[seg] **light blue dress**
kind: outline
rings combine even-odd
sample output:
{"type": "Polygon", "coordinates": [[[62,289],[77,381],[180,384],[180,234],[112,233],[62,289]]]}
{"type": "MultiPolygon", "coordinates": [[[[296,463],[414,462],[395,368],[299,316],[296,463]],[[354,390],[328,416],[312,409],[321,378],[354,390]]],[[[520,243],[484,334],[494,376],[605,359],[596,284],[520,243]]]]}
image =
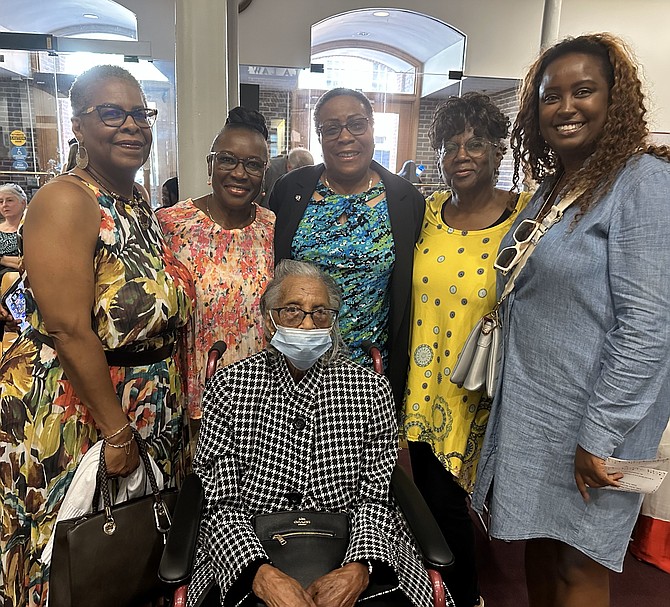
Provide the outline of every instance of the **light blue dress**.
{"type": "MultiPolygon", "coordinates": [[[[574,225],[575,207],[542,238],[522,272],[504,310],[505,346],[503,375],[492,409],[472,502],[479,512],[491,489],[492,536],[506,540],[553,538],[569,544],[610,569],[620,571],[642,497],[638,494],[590,488],[590,503],[585,504],[574,482],[574,456],[577,444],[596,456],[634,459],[653,458],[670,414],[670,163],[645,154],[630,160],[606,195],[574,225]]],[[[551,183],[545,183],[516,221],[535,216],[551,183]]],[[[508,233],[500,247],[512,244],[508,233]]]]}

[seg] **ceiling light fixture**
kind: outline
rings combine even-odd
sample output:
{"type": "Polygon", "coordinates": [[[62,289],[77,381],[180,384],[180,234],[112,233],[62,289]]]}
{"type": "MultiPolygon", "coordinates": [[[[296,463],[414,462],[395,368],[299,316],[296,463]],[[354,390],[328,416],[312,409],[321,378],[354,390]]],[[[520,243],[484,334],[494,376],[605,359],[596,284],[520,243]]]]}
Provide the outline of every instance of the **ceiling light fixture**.
{"type": "Polygon", "coordinates": [[[391,14],[387,11],[376,11],[371,14],[376,17],[389,17],[390,15],[391,14]]]}
{"type": "Polygon", "coordinates": [[[84,18],[91,19],[99,19],[99,17],[97,14],[89,13],[85,13],[82,15],[84,18]]]}

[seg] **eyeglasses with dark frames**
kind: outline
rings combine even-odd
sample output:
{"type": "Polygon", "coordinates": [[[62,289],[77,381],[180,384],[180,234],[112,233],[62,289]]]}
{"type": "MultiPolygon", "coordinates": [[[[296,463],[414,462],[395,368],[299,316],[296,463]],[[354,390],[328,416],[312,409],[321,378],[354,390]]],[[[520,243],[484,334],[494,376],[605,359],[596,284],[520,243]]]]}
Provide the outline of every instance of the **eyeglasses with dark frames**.
{"type": "Polygon", "coordinates": [[[369,118],[365,117],[349,119],[344,125],[336,121],[329,121],[322,124],[317,128],[317,134],[326,141],[338,139],[340,137],[342,130],[346,128],[349,133],[354,136],[359,136],[364,134],[369,128],[369,118]]]}
{"type": "Polygon", "coordinates": [[[320,308],[310,311],[306,311],[297,306],[287,306],[271,309],[278,314],[279,323],[283,326],[291,328],[296,328],[300,326],[307,315],[311,316],[313,322],[316,327],[322,329],[328,329],[332,327],[338,318],[338,311],[333,309],[324,308],[320,308]]]}
{"type": "Polygon", "coordinates": [[[490,147],[498,147],[498,144],[482,137],[474,137],[461,144],[451,141],[444,142],[439,152],[440,160],[450,160],[454,158],[458,155],[459,150],[463,147],[467,155],[473,158],[479,158],[485,155],[490,147]]]}
{"type": "Polygon", "coordinates": [[[259,158],[255,157],[250,157],[241,159],[231,153],[225,152],[210,152],[207,157],[208,161],[213,163],[214,168],[221,171],[229,172],[235,170],[241,162],[247,174],[254,176],[263,176],[267,163],[259,158]]]}
{"type": "Polygon", "coordinates": [[[155,122],[159,110],[152,108],[137,108],[127,111],[118,106],[111,104],[103,104],[90,107],[80,112],[80,116],[89,114],[97,110],[100,119],[106,126],[115,127],[121,127],[126,121],[128,116],[132,117],[136,125],[141,128],[150,128],[155,122]]]}

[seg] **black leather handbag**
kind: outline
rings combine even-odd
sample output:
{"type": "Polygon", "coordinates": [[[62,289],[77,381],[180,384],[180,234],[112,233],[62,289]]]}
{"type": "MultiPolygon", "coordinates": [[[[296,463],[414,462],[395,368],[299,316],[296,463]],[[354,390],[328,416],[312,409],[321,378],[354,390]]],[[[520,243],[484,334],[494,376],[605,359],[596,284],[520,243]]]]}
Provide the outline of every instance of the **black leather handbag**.
{"type": "Polygon", "coordinates": [[[255,531],[274,566],[295,579],[305,588],[318,578],[341,566],[349,543],[349,519],[347,513],[336,513],[305,511],[283,511],[255,516],[253,522],[255,531]]]}
{"type": "Polygon", "coordinates": [[[146,444],[137,431],[133,431],[151,488],[151,494],[112,506],[103,447],[101,453],[93,509],[98,507],[100,490],[105,509],[73,519],[61,521],[57,524],[50,576],[49,607],[131,607],[144,604],[164,594],[165,587],[158,577],[158,569],[178,492],[175,488],[160,492],[147,454],[146,444]]]}

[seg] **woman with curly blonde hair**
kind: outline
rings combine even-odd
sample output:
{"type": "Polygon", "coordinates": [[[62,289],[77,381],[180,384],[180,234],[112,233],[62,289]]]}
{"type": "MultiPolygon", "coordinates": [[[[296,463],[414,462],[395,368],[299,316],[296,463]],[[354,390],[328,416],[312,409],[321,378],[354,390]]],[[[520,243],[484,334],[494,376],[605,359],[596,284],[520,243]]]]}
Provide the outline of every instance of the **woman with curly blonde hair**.
{"type": "Polygon", "coordinates": [[[620,491],[622,473],[605,462],[610,457],[631,460],[653,458],[670,413],[670,266],[668,197],[670,193],[670,155],[667,148],[649,145],[645,105],[635,62],[623,42],[610,34],[592,34],[564,40],[544,51],[531,68],[523,84],[520,110],[510,138],[517,169],[522,166],[527,176],[543,183],[502,242],[496,265],[505,277],[518,260],[524,237],[516,228],[525,219],[542,220],[555,200],[577,196],[563,218],[540,239],[504,307],[504,369],[492,409],[473,496],[473,505],[480,512],[491,490],[492,536],[506,540],[526,540],[526,575],[530,607],[607,607],[609,603],[609,570],[620,571],[641,500],[640,493],[620,491]]]}

